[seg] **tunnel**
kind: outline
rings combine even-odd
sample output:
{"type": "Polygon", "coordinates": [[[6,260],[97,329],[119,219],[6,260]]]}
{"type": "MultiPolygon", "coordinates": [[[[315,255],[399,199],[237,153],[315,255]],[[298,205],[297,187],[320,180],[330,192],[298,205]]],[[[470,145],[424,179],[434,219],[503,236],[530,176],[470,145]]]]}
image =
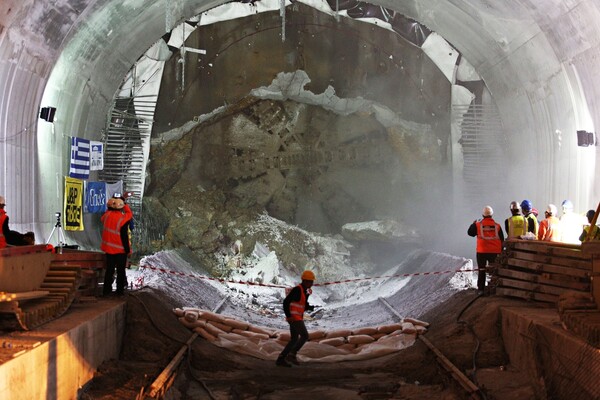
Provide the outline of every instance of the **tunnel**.
{"type": "MultiPolygon", "coordinates": [[[[296,227],[287,231],[297,243],[306,239],[304,232],[371,243],[363,248],[337,247],[330,252],[366,260],[373,274],[385,272],[407,260],[432,269],[446,266],[411,250],[416,247],[442,253],[445,264],[465,268],[460,257],[473,258],[476,249],[465,231],[488,204],[500,215],[509,215],[509,202],[530,199],[539,210],[569,199],[580,214],[596,206],[600,193],[596,122],[600,119],[598,69],[600,6],[591,1],[515,0],[494,3],[465,0],[335,1],[80,0],[26,1],[4,0],[0,5],[1,160],[0,195],[5,196],[12,230],[34,232],[38,242],[56,242],[56,224],[73,218],[66,206],[65,178],[72,173],[73,140],[78,137],[104,145],[103,167],[89,171],[88,181],[124,182],[135,217],[134,245],[139,255],[157,263],[166,259],[150,255],[166,249],[184,249],[185,259],[167,260],[183,264],[193,259],[206,266],[202,272],[218,275],[223,258],[218,245],[260,249],[259,241],[276,231],[272,218],[296,227]],[[380,221],[394,237],[374,243],[352,230],[364,221],[380,221]],[[240,228],[254,212],[265,230],[240,228]]],[[[79,210],[78,228],[66,230],[66,243],[97,251],[101,232],[99,215],[79,210]]],[[[307,239],[301,257],[273,244],[282,262],[295,266],[298,273],[323,250],[307,239]]],[[[418,292],[439,290],[434,286],[413,287],[410,307],[400,297],[393,306],[408,314],[431,306],[418,304],[418,292]]],[[[359,289],[366,301],[352,312],[375,324],[381,322],[371,309],[378,296],[359,289]]],[[[351,291],[326,295],[331,301],[347,298],[351,291]]],[[[345,273],[343,266],[334,272],[319,271],[332,279],[345,273]]]]}

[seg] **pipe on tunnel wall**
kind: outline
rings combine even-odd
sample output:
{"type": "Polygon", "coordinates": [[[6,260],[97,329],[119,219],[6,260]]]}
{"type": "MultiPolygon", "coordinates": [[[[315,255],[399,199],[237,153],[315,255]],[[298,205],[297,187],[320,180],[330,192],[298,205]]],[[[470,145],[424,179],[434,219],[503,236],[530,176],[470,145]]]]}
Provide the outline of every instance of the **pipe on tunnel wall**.
{"type": "MultiPolygon", "coordinates": [[[[7,198],[11,223],[23,228],[35,225],[37,234],[45,235],[52,229],[54,212],[62,206],[61,185],[58,178],[68,174],[68,146],[65,139],[73,135],[99,140],[113,95],[130,67],[166,30],[165,2],[102,0],[75,1],[63,0],[50,5],[39,2],[10,2],[11,12],[0,16],[0,81],[4,89],[0,98],[0,117],[3,127],[0,137],[3,173],[0,177],[0,189],[7,198]],[[37,125],[39,108],[46,105],[57,106],[57,120],[52,127],[46,121],[37,125]],[[15,143],[6,139],[27,127],[32,127],[28,134],[38,138],[15,143]]],[[[600,81],[595,77],[599,61],[600,26],[594,23],[600,13],[599,5],[586,0],[569,9],[553,1],[507,1],[480,9],[466,1],[415,0],[399,2],[388,0],[371,2],[397,11],[424,24],[441,35],[464,55],[483,78],[499,108],[510,145],[507,174],[527,172],[527,179],[516,179],[514,196],[530,196],[538,204],[557,202],[574,192],[576,208],[584,210],[600,198],[600,189],[593,183],[599,167],[585,165],[598,157],[598,148],[580,149],[573,144],[572,136],[579,127],[577,120],[584,103],[588,106],[594,128],[600,120],[600,81]],[[579,79],[574,79],[569,69],[574,70],[579,79]]],[[[173,23],[225,2],[196,0],[178,4],[171,18],[173,23]]]]}

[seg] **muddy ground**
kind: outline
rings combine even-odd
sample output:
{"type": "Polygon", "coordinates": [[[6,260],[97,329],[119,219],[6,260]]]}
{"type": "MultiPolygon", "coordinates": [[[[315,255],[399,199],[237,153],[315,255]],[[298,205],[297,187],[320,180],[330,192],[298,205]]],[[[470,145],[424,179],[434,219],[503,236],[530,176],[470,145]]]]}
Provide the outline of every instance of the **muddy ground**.
{"type": "MultiPolygon", "coordinates": [[[[438,363],[432,351],[419,339],[414,346],[394,354],[367,361],[350,361],[333,364],[315,363],[289,368],[275,367],[274,362],[253,358],[218,347],[198,337],[193,343],[189,356],[185,358],[173,386],[164,397],[168,399],[384,399],[457,399],[469,398],[467,394],[438,363]]],[[[431,324],[426,336],[440,351],[481,388],[482,398],[510,400],[535,398],[533,390],[524,379],[525,374],[512,369],[503,346],[500,330],[499,306],[533,305],[521,300],[494,296],[478,297],[474,289],[460,292],[421,318],[431,324]]],[[[121,359],[103,363],[95,377],[80,393],[80,399],[101,399],[106,400],[137,399],[149,386],[191,335],[190,331],[182,326],[173,314],[170,300],[157,290],[146,289],[127,294],[127,321],[121,359]]]]}

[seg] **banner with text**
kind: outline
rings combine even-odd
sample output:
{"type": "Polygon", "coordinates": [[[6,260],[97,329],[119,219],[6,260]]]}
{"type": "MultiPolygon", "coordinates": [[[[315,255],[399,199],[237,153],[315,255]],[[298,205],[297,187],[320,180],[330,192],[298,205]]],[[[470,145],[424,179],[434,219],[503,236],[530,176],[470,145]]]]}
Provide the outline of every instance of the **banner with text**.
{"type": "Polygon", "coordinates": [[[95,141],[90,141],[90,145],[91,149],[90,154],[90,170],[103,170],[103,143],[95,141]]]}
{"type": "Polygon", "coordinates": [[[105,182],[91,182],[87,181],[85,187],[85,193],[84,212],[91,213],[102,213],[106,210],[107,190],[107,186],[105,182]]]}
{"type": "Polygon", "coordinates": [[[69,177],[65,177],[64,214],[64,224],[65,230],[76,231],[84,231],[83,220],[83,182],[82,180],[69,177]]]}

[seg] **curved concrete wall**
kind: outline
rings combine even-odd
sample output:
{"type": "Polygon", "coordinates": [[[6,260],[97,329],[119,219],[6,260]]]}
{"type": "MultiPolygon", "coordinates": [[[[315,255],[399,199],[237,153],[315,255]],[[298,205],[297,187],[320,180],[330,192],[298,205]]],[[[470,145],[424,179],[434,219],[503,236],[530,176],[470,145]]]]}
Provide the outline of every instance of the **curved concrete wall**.
{"type": "MultiPolygon", "coordinates": [[[[63,176],[68,174],[69,134],[100,140],[111,100],[127,71],[152,43],[181,20],[225,2],[221,1],[171,1],[170,15],[166,17],[165,1],[121,0],[57,0],[53,2],[6,0],[0,5],[0,122],[0,162],[4,171],[0,176],[0,193],[6,196],[13,229],[24,230],[35,229],[38,237],[48,235],[54,223],[54,211],[61,209],[63,176]],[[57,107],[56,121],[52,124],[38,120],[40,106],[57,107]]],[[[509,142],[506,170],[514,184],[510,196],[531,198],[540,209],[547,202],[559,203],[565,198],[573,199],[578,211],[593,207],[600,198],[600,189],[595,181],[600,169],[595,163],[598,147],[582,148],[576,146],[576,129],[594,130],[600,121],[600,80],[595,77],[599,69],[600,5],[593,1],[566,2],[557,0],[513,0],[477,3],[467,0],[414,0],[401,1],[371,1],[397,11],[424,24],[441,35],[462,53],[484,79],[499,109],[509,142]]]]}

